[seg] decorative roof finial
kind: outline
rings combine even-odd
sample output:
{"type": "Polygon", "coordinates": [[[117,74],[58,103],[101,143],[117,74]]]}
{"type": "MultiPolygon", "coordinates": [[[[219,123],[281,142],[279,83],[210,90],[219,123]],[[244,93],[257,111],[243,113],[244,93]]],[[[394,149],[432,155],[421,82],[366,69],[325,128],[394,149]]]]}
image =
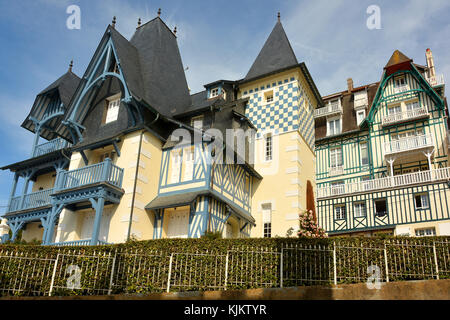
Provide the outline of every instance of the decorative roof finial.
{"type": "Polygon", "coordinates": [[[71,60],[69,66],[69,72],[72,72],[73,64],[73,60],[71,60]]]}
{"type": "Polygon", "coordinates": [[[279,23],[280,21],[280,16],[281,18],[280,13],[279,11],[277,15],[278,21],[279,23]]]}
{"type": "Polygon", "coordinates": [[[112,27],[115,28],[116,22],[116,16],[114,16],[112,22],[112,27]]]}
{"type": "Polygon", "coordinates": [[[138,19],[137,28],[135,29],[138,29],[141,25],[141,18],[138,19]]]}
{"type": "Polygon", "coordinates": [[[175,25],[173,32],[176,36],[177,31],[177,27],[175,25]]]}
{"type": "Polygon", "coordinates": [[[160,17],[161,13],[161,8],[159,8],[158,11],[158,17],[160,17]]]}

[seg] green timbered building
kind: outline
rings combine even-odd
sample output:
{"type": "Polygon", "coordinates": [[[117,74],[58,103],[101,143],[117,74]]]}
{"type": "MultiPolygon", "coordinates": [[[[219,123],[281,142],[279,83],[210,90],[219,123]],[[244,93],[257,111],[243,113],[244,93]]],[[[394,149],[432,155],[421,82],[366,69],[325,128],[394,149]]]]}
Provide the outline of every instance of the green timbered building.
{"type": "Polygon", "coordinates": [[[317,203],[319,224],[331,235],[369,235],[380,232],[396,235],[420,236],[427,235],[450,235],[449,192],[450,170],[448,166],[447,106],[445,97],[443,76],[436,76],[431,50],[426,51],[427,66],[419,65],[399,51],[395,51],[385,68],[380,82],[354,88],[352,79],[348,79],[348,90],[324,97],[325,107],[315,110],[317,203]]]}

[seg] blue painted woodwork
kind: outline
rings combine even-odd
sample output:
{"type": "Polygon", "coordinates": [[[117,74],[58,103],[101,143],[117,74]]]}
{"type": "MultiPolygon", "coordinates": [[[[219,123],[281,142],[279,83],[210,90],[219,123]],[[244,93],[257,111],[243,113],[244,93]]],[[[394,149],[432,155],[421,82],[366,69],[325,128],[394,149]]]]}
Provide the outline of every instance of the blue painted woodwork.
{"type": "Polygon", "coordinates": [[[18,196],[11,199],[11,202],[6,212],[12,212],[30,209],[42,207],[46,206],[51,205],[51,199],[49,195],[53,193],[53,189],[48,189],[44,190],[27,194],[24,196],[24,200],[25,201],[21,202],[22,196],[18,196]]]}
{"type": "Polygon", "coordinates": [[[38,157],[61,149],[66,148],[71,146],[71,144],[65,140],[61,138],[56,138],[56,139],[37,145],[32,155],[32,157],[38,157]]]}

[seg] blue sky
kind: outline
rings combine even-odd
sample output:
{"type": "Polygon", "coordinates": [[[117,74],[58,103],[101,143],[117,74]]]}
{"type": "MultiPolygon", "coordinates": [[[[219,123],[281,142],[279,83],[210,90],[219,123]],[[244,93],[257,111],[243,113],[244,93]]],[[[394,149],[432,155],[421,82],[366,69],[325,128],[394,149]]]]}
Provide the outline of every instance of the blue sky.
{"type": "MultiPolygon", "coordinates": [[[[352,77],[356,86],[378,81],[381,76],[382,69],[395,49],[400,50],[419,64],[425,64],[425,50],[429,47],[433,51],[437,73],[443,73],[446,80],[450,80],[450,26],[450,4],[449,0],[382,1],[326,0],[304,1],[242,0],[217,1],[145,0],[122,1],[118,0],[22,0],[18,1],[0,0],[0,141],[2,148],[0,155],[0,167],[26,159],[31,151],[32,134],[20,127],[32,105],[36,94],[67,71],[69,61],[74,58],[74,72],[81,76],[90,60],[106,27],[111,22],[113,15],[117,16],[117,30],[129,39],[135,29],[139,17],[145,22],[155,17],[158,8],[162,8],[162,18],[170,28],[177,26],[178,41],[184,65],[189,68],[186,74],[189,85],[193,93],[202,90],[202,85],[219,79],[235,80],[244,77],[275,24],[277,11],[281,11],[281,20],[298,60],[306,63],[321,94],[326,95],[346,88],[346,78],[352,77]],[[81,30],[69,30],[66,26],[67,15],[66,8],[72,4],[78,5],[81,10],[81,30]],[[381,12],[381,30],[369,30],[366,25],[368,5],[379,5],[381,12]]],[[[6,204],[13,176],[8,172],[0,172],[0,207],[6,204]]]]}

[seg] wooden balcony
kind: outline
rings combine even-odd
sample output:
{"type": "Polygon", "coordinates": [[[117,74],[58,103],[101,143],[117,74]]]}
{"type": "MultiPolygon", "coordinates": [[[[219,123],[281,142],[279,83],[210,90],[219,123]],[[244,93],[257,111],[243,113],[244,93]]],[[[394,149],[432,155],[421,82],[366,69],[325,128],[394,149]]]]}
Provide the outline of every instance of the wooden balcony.
{"type": "Polygon", "coordinates": [[[422,151],[434,148],[434,140],[432,134],[424,134],[426,135],[421,135],[404,138],[387,142],[384,143],[384,153],[385,157],[396,155],[409,152],[418,151],[422,151]]]}
{"type": "Polygon", "coordinates": [[[448,181],[450,178],[450,168],[443,168],[439,169],[435,169],[428,171],[423,171],[402,175],[392,176],[376,179],[357,182],[346,184],[341,184],[336,186],[320,187],[317,188],[317,198],[320,199],[359,193],[379,191],[384,189],[404,187],[410,185],[421,185],[419,184],[440,181],[448,181]]]}
{"type": "Polygon", "coordinates": [[[344,173],[344,168],[343,166],[340,166],[336,167],[330,167],[329,169],[329,173],[331,177],[336,176],[343,175],[344,173]]]}
{"type": "Polygon", "coordinates": [[[437,86],[444,85],[445,83],[444,79],[444,75],[443,74],[439,74],[432,77],[425,77],[425,78],[429,83],[432,86],[437,86]]]}
{"type": "Polygon", "coordinates": [[[342,114],[343,110],[342,109],[342,105],[340,101],[340,99],[338,102],[330,103],[328,103],[328,105],[322,108],[316,109],[314,112],[314,117],[317,118],[324,117],[337,114],[342,114]]]}
{"type": "Polygon", "coordinates": [[[429,118],[429,114],[427,109],[423,107],[420,108],[392,114],[384,116],[382,119],[382,124],[383,126],[387,126],[399,123],[413,120],[424,119],[429,118]]]}
{"type": "Polygon", "coordinates": [[[113,164],[110,159],[104,160],[104,162],[69,171],[61,171],[57,174],[54,193],[58,193],[66,190],[75,189],[98,184],[102,183],[109,184],[118,188],[122,188],[123,174],[123,169],[113,164]]]}
{"type": "Polygon", "coordinates": [[[40,208],[52,205],[51,204],[51,200],[50,196],[53,192],[53,189],[44,190],[27,194],[23,196],[12,197],[10,205],[8,209],[7,208],[7,213],[40,208]]]}
{"type": "Polygon", "coordinates": [[[32,157],[38,157],[61,149],[66,148],[71,146],[71,144],[65,140],[61,138],[56,138],[58,139],[55,139],[39,145],[37,145],[33,153],[32,157]]]}

